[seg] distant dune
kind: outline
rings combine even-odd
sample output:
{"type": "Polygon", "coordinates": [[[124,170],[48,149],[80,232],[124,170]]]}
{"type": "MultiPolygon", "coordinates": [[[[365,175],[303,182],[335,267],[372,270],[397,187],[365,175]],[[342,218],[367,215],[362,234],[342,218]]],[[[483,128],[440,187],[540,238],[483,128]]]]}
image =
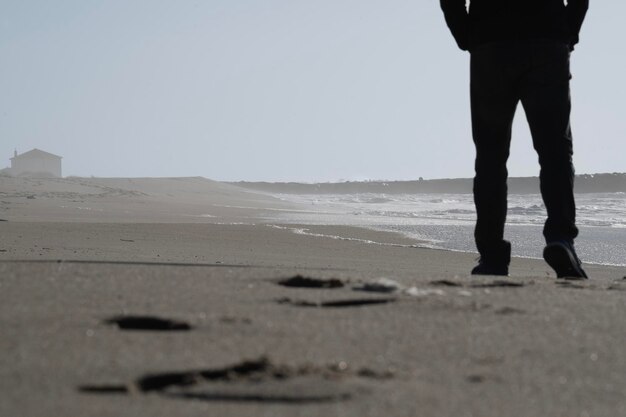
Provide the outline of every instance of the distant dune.
{"type": "MultiPolygon", "coordinates": [[[[457,178],[459,179],[445,179],[410,181],[378,181],[356,182],[326,183],[317,183],[311,184],[290,182],[280,183],[258,182],[235,182],[229,183],[247,189],[274,193],[297,194],[341,194],[364,193],[406,194],[417,193],[472,193],[472,179],[457,178]]],[[[576,176],[575,189],[577,193],[599,193],[626,192],[626,173],[607,173],[603,174],[588,174],[576,176]]],[[[510,194],[539,194],[539,177],[511,177],[508,182],[510,194]]]]}
{"type": "Polygon", "coordinates": [[[292,206],[270,196],[231,185],[199,177],[181,178],[29,178],[0,176],[0,219],[15,221],[109,222],[131,223],[136,222],[181,223],[231,222],[254,218],[264,211],[285,209],[292,206]]]}

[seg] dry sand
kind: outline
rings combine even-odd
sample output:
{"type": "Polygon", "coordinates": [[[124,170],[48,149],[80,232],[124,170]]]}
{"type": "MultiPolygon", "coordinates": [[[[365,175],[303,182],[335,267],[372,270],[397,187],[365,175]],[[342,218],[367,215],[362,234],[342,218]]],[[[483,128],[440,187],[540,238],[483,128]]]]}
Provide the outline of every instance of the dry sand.
{"type": "Polygon", "coordinates": [[[542,261],[513,259],[510,279],[472,278],[466,273],[474,261],[474,255],[415,248],[416,242],[401,236],[347,227],[303,226],[311,235],[293,234],[290,226],[266,224],[264,217],[276,210],[300,209],[269,197],[203,179],[91,179],[31,180],[0,178],[0,249],[0,416],[438,416],[626,416],[626,268],[589,266],[591,281],[559,281],[542,261]],[[321,288],[288,287],[278,281],[298,276],[308,278],[288,282],[321,288]],[[393,279],[394,287],[379,278],[393,279]],[[153,330],[123,329],[127,326],[153,330]]]}

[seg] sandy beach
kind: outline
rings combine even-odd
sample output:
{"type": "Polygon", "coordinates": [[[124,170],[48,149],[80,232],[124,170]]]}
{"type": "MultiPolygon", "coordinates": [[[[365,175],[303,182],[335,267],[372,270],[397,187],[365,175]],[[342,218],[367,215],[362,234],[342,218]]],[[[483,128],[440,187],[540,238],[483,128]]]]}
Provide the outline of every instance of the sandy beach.
{"type": "Polygon", "coordinates": [[[306,209],[257,192],[201,178],[109,179],[91,178],[35,179],[0,177],[0,416],[451,416],[626,416],[626,315],[626,267],[588,265],[589,281],[560,281],[542,260],[513,258],[510,278],[469,277],[475,255],[420,248],[418,242],[396,234],[342,226],[284,225],[268,221],[270,212],[306,209]]]}

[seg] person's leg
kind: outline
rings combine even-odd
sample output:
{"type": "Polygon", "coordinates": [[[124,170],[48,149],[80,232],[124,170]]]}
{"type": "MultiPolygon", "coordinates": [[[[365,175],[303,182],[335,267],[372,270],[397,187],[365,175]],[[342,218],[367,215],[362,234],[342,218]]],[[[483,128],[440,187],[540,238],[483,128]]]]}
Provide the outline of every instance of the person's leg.
{"type": "Polygon", "coordinates": [[[540,166],[540,188],[547,211],[547,218],[544,229],[544,235],[547,245],[544,251],[544,258],[556,272],[558,277],[587,277],[576,254],[573,243],[578,233],[575,221],[574,178],[572,135],[570,124],[570,111],[571,107],[569,81],[571,77],[569,69],[569,50],[566,44],[548,43],[534,45],[533,60],[531,70],[526,78],[521,91],[521,99],[532,134],[534,147],[538,153],[540,166]]]}
{"type": "Polygon", "coordinates": [[[569,81],[570,77],[569,64],[569,50],[566,44],[547,43],[535,45],[532,68],[522,87],[521,98],[533,139],[533,145],[539,156],[540,172],[540,188],[547,211],[547,219],[544,229],[544,235],[547,242],[562,240],[571,241],[577,236],[578,231],[575,225],[575,204],[573,190],[574,178],[572,135],[570,125],[570,98],[569,81]]]}
{"type": "Polygon", "coordinates": [[[506,164],[509,154],[512,124],[518,100],[515,82],[511,78],[511,71],[513,51],[500,45],[493,45],[471,53],[471,104],[473,137],[476,149],[474,188],[474,198],[477,214],[475,237],[477,248],[481,256],[481,262],[508,267],[510,256],[510,246],[503,238],[507,207],[507,171],[506,164]]]}

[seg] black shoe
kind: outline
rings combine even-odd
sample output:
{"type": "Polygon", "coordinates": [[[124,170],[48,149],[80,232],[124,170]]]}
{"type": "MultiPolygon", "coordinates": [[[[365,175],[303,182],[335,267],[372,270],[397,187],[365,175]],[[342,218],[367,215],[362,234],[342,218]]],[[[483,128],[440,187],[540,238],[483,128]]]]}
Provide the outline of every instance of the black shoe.
{"type": "Polygon", "coordinates": [[[546,261],[555,271],[558,278],[579,279],[588,279],[587,275],[583,269],[582,264],[575,252],[573,244],[567,241],[556,241],[554,242],[548,243],[543,252],[543,256],[546,261]]]}
{"type": "Polygon", "coordinates": [[[504,264],[493,264],[482,261],[484,260],[479,260],[479,264],[472,269],[471,274],[474,275],[485,275],[508,276],[509,274],[508,269],[508,265],[504,264]]]}
{"type": "Polygon", "coordinates": [[[476,243],[481,256],[478,260],[478,265],[472,269],[471,274],[474,275],[488,275],[509,276],[508,267],[510,262],[511,248],[510,242],[503,240],[495,244],[486,245],[483,243],[476,243]]]}

